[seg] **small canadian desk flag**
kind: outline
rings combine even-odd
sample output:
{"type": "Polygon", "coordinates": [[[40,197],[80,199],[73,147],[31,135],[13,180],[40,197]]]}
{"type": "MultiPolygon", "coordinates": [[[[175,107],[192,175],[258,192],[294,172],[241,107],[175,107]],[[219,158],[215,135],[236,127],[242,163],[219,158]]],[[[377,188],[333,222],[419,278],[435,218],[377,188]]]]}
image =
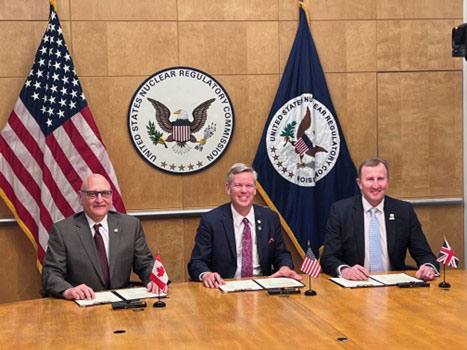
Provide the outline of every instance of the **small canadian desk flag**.
{"type": "Polygon", "coordinates": [[[161,259],[159,255],[157,255],[155,259],[155,261],[150,277],[151,280],[162,290],[167,286],[169,279],[169,278],[165,269],[162,263],[161,259]]]}

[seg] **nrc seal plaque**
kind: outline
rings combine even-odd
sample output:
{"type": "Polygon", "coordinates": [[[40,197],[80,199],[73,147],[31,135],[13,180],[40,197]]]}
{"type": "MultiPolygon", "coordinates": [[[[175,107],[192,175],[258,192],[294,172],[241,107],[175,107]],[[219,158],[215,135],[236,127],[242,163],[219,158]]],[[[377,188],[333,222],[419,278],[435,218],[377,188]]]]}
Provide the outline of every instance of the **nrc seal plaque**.
{"type": "Polygon", "coordinates": [[[329,109],[309,93],[305,93],[286,102],[274,115],[267,130],[266,143],[269,160],[277,172],[285,179],[297,185],[307,187],[314,187],[318,181],[324,178],[335,165],[340,151],[340,137],[336,121],[329,109]]]}
{"type": "Polygon", "coordinates": [[[176,174],[183,174],[196,172],[207,168],[220,158],[231,140],[234,128],[234,110],[228,94],[219,82],[205,72],[189,67],[173,67],[158,72],[146,79],[138,88],[131,99],[128,112],[128,125],[130,137],[134,146],[141,157],[151,165],[161,170],[176,174]]]}

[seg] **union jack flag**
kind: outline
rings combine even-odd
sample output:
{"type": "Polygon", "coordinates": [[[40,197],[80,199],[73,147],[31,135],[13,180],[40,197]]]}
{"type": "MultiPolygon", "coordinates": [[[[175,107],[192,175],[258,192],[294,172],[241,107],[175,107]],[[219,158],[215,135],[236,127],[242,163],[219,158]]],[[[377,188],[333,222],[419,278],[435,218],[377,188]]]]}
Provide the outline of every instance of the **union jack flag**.
{"type": "Polygon", "coordinates": [[[456,268],[458,267],[458,264],[459,260],[456,255],[454,251],[450,246],[447,240],[445,239],[444,238],[443,244],[440,250],[440,253],[437,259],[437,261],[449,266],[456,268]]]}
{"type": "Polygon", "coordinates": [[[300,268],[301,271],[315,278],[318,278],[321,272],[321,267],[318,261],[314,255],[310,247],[308,247],[308,249],[304,259],[300,268]]]}

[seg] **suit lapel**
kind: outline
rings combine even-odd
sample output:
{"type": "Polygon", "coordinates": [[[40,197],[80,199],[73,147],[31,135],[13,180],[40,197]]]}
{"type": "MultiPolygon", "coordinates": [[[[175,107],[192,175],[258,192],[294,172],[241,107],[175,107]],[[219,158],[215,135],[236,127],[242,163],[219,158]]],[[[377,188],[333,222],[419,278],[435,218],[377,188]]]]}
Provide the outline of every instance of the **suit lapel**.
{"type": "Polygon", "coordinates": [[[356,196],[353,206],[354,214],[353,216],[355,233],[354,233],[356,242],[357,256],[359,264],[363,267],[365,256],[365,243],[364,220],[364,214],[362,201],[361,196],[356,196]]]}
{"type": "Polygon", "coordinates": [[[388,256],[390,257],[394,256],[395,243],[396,231],[396,214],[395,214],[391,199],[386,196],[385,198],[384,209],[385,214],[386,236],[387,242],[388,256]]]}
{"type": "Polygon", "coordinates": [[[75,224],[75,229],[79,239],[84,249],[96,272],[104,285],[105,283],[100,262],[98,257],[97,250],[95,243],[86,218],[83,212],[76,217],[75,224]]]}
{"type": "Polygon", "coordinates": [[[256,222],[254,223],[255,227],[257,247],[260,264],[262,267],[262,258],[264,255],[262,250],[266,247],[267,247],[268,242],[267,241],[268,238],[267,233],[269,230],[265,230],[264,225],[268,224],[263,219],[262,212],[258,206],[254,205],[255,220],[256,222]]]}
{"type": "Polygon", "coordinates": [[[237,259],[235,238],[234,227],[234,226],[231,208],[229,203],[229,205],[224,206],[224,214],[222,219],[222,223],[224,228],[228,243],[231,253],[234,257],[235,261],[237,259]]]}
{"type": "Polygon", "coordinates": [[[120,221],[117,216],[109,212],[107,218],[108,222],[109,236],[109,273],[110,281],[112,281],[113,273],[116,262],[118,255],[119,247],[122,235],[120,227],[120,221]]]}

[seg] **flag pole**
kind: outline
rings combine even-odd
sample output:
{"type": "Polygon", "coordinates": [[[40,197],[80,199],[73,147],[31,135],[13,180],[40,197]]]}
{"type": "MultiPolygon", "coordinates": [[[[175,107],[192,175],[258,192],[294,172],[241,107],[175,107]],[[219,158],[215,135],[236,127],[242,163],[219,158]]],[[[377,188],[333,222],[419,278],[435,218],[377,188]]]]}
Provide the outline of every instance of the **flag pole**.
{"type": "MultiPolygon", "coordinates": [[[[443,263],[443,282],[440,282],[438,286],[443,289],[448,289],[451,287],[450,283],[446,282],[446,264],[450,262],[446,259],[443,263]]],[[[447,244],[446,236],[444,236],[442,249],[445,243],[447,244]]]]}
{"type": "MultiPolygon", "coordinates": [[[[309,280],[309,284],[308,282],[309,289],[303,294],[306,296],[313,296],[317,295],[317,292],[315,290],[311,289],[312,285],[311,278],[311,274],[308,274],[309,280]]],[[[308,249],[311,249],[310,245],[310,241],[308,239],[307,243],[308,245],[308,249]]]]}
{"type": "Polygon", "coordinates": [[[451,287],[450,283],[446,282],[446,264],[443,264],[443,282],[440,282],[438,286],[443,289],[449,289],[451,287]]]}
{"type": "MultiPolygon", "coordinates": [[[[159,308],[166,307],[166,303],[162,301],[161,300],[161,289],[158,285],[158,294],[157,292],[158,300],[152,304],[154,308],[159,308]]],[[[157,257],[160,257],[159,248],[157,251],[157,257]]]]}

